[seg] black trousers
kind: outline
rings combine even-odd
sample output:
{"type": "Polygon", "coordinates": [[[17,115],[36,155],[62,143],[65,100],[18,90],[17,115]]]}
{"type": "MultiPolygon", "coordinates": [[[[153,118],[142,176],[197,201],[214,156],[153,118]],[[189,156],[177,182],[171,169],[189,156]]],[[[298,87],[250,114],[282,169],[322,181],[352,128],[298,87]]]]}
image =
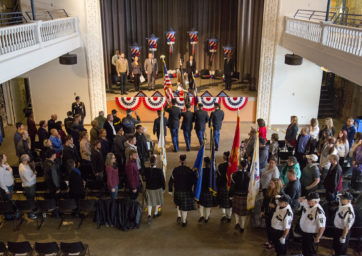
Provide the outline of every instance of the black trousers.
{"type": "Polygon", "coordinates": [[[230,72],[229,74],[225,74],[224,76],[226,88],[228,90],[232,89],[231,88],[232,78],[230,72]]]}
{"type": "Polygon", "coordinates": [[[120,80],[119,79],[120,83],[120,88],[122,93],[125,93],[125,89],[127,76],[126,73],[120,73],[120,78],[119,76],[120,80]]]}
{"type": "Polygon", "coordinates": [[[287,242],[289,235],[287,236],[285,240],[286,240],[284,245],[280,243],[280,241],[279,239],[283,236],[284,232],[283,230],[277,230],[273,228],[272,229],[273,245],[275,246],[275,250],[278,256],[285,255],[286,255],[287,251],[287,242]]]}
{"type": "Polygon", "coordinates": [[[142,75],[138,74],[135,74],[134,76],[135,90],[138,91],[140,90],[140,86],[139,88],[140,82],[140,76],[142,75]]]}
{"type": "Polygon", "coordinates": [[[139,189],[138,188],[136,192],[132,192],[134,191],[130,190],[130,199],[135,200],[137,199],[139,193],[139,189]]]}
{"type": "Polygon", "coordinates": [[[272,216],[266,216],[265,219],[266,229],[268,240],[268,242],[272,242],[273,244],[273,230],[271,226],[271,222],[272,216]]]}
{"type": "Polygon", "coordinates": [[[350,236],[350,231],[347,233],[346,238],[346,242],[342,244],[339,240],[343,232],[343,230],[336,228],[334,232],[333,241],[333,247],[336,256],[341,255],[346,255],[349,242],[350,236]]]}
{"type": "Polygon", "coordinates": [[[312,233],[307,233],[303,232],[302,237],[302,254],[305,256],[313,256],[317,255],[317,244],[314,243],[314,241],[316,234],[312,233]]]}
{"type": "Polygon", "coordinates": [[[194,89],[194,81],[192,75],[192,73],[188,73],[189,88],[190,89],[194,89]]]}

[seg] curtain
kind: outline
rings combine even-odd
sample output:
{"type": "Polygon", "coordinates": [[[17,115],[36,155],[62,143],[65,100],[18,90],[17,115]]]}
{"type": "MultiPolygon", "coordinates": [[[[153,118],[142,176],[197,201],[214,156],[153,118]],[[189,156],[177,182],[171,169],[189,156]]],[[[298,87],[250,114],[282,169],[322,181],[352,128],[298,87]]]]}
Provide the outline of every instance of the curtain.
{"type": "MultiPolygon", "coordinates": [[[[111,88],[111,58],[115,49],[119,49],[131,61],[130,46],[137,43],[141,48],[141,63],[147,57],[148,49],[146,38],[153,34],[158,38],[158,48],[154,56],[159,59],[160,54],[165,54],[168,69],[178,69],[180,59],[187,61],[192,51],[187,32],[193,29],[199,31],[199,42],[196,46],[194,59],[197,65],[197,70],[205,69],[218,70],[223,70],[223,64],[224,58],[222,46],[234,46],[234,58],[239,58],[238,50],[249,53],[241,58],[254,58],[260,47],[253,40],[255,36],[251,34],[259,28],[261,33],[261,28],[255,25],[263,22],[253,22],[253,15],[261,12],[256,10],[258,6],[262,9],[263,5],[253,4],[254,0],[169,0],[100,0],[101,6],[102,26],[106,83],[107,87],[111,88]],[[169,54],[169,47],[166,43],[165,34],[170,28],[176,31],[176,39],[172,55],[169,54]],[[246,7],[253,7],[254,13],[250,13],[249,18],[242,20],[238,17],[240,13],[240,2],[251,2],[246,7]],[[216,37],[218,41],[218,48],[212,63],[210,61],[210,54],[208,50],[208,40],[216,37]],[[251,25],[257,27],[249,29],[249,37],[239,41],[238,22],[245,22],[249,24],[241,24],[244,29],[251,25]]],[[[251,68],[243,67],[243,74],[251,74],[251,68]]],[[[241,62],[237,60],[237,66],[247,62],[251,59],[241,62]]],[[[257,62],[259,58],[253,61],[257,62]]]]}

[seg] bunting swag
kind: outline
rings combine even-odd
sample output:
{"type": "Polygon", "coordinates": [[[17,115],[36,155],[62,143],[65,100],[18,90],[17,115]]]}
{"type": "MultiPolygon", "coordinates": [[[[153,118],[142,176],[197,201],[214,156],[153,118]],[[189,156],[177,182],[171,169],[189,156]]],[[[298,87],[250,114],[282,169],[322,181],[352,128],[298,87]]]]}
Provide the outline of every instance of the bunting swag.
{"type": "Polygon", "coordinates": [[[223,104],[228,110],[235,111],[242,109],[246,104],[248,100],[248,98],[246,97],[222,97],[223,103],[223,104]]]}
{"type": "Polygon", "coordinates": [[[214,109],[214,104],[216,103],[220,103],[220,98],[218,97],[198,97],[198,102],[203,104],[203,108],[202,109],[206,111],[213,111],[214,109]]]}
{"type": "Polygon", "coordinates": [[[180,109],[184,109],[185,105],[185,102],[183,96],[182,98],[180,97],[175,97],[176,102],[176,106],[180,108],[180,109]]]}
{"type": "Polygon", "coordinates": [[[145,106],[150,110],[155,111],[160,110],[166,106],[166,98],[164,97],[143,97],[143,101],[145,106]]]}
{"type": "Polygon", "coordinates": [[[139,106],[141,104],[142,98],[143,97],[116,97],[116,102],[119,107],[124,110],[130,109],[132,110],[136,110],[139,106]]]}

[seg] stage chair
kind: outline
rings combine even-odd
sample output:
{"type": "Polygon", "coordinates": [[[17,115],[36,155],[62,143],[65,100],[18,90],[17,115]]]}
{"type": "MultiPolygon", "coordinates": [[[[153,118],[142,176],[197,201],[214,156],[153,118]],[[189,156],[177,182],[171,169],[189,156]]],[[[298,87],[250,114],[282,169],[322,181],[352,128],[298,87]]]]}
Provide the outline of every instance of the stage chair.
{"type": "Polygon", "coordinates": [[[60,244],[60,248],[62,255],[67,256],[73,255],[77,255],[81,256],[90,255],[88,245],[84,244],[81,242],[77,242],[69,243],[61,242],[60,244]]]}
{"type": "Polygon", "coordinates": [[[37,206],[39,214],[40,212],[37,222],[38,222],[38,226],[37,228],[39,231],[41,227],[45,220],[46,219],[42,216],[45,214],[45,215],[48,213],[53,213],[55,209],[56,211],[57,206],[56,205],[56,201],[53,199],[50,199],[46,200],[41,200],[37,201],[37,206]]]}
{"type": "Polygon", "coordinates": [[[215,70],[215,79],[222,79],[223,75],[223,72],[220,70],[215,70]]]}
{"type": "Polygon", "coordinates": [[[34,201],[22,200],[17,200],[19,201],[15,201],[16,208],[20,211],[22,216],[21,217],[19,222],[16,226],[15,229],[17,232],[20,228],[24,220],[24,214],[32,213],[36,206],[34,201]]]}
{"type": "Polygon", "coordinates": [[[58,229],[60,229],[66,217],[69,217],[74,218],[74,216],[73,216],[77,207],[76,201],[73,199],[63,199],[58,201],[58,205],[59,213],[61,219],[59,224],[58,229]]]}
{"type": "Polygon", "coordinates": [[[5,217],[8,214],[14,213],[15,211],[13,203],[10,201],[0,201],[0,215],[3,215],[4,217],[2,221],[1,223],[0,221],[0,226],[1,228],[6,221],[7,221],[5,217]]]}
{"type": "Polygon", "coordinates": [[[201,79],[209,79],[211,78],[210,71],[205,69],[204,69],[200,71],[200,75],[201,79]]]}
{"type": "Polygon", "coordinates": [[[23,241],[25,242],[8,242],[8,251],[10,254],[8,255],[17,256],[25,256],[32,255],[33,253],[33,249],[28,241],[23,241]]]}
{"type": "Polygon", "coordinates": [[[79,203],[79,209],[80,221],[78,225],[78,228],[79,230],[84,220],[89,214],[96,211],[96,206],[95,208],[96,202],[96,200],[94,199],[90,199],[88,200],[80,200],[79,203]]]}
{"type": "Polygon", "coordinates": [[[34,248],[36,253],[40,256],[54,256],[59,255],[59,251],[60,251],[58,244],[55,242],[40,243],[36,242],[34,248]]]}
{"type": "Polygon", "coordinates": [[[0,242],[0,256],[8,255],[7,254],[7,249],[5,244],[1,241],[0,242]]]}

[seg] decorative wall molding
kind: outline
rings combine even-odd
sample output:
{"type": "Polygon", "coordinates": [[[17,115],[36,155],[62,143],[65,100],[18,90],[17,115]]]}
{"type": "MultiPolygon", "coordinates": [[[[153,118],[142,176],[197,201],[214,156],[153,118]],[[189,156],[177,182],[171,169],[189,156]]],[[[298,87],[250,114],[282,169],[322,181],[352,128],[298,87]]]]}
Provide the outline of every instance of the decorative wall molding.
{"type": "Polygon", "coordinates": [[[278,43],[277,36],[278,15],[279,9],[279,0],[264,0],[263,27],[262,32],[261,51],[261,55],[259,75],[258,93],[257,104],[257,118],[263,118],[268,126],[270,123],[270,118],[271,96],[272,91],[273,75],[274,63],[276,47],[278,43]]]}
{"type": "Polygon", "coordinates": [[[92,119],[96,117],[99,111],[107,111],[105,84],[103,50],[101,23],[100,6],[100,0],[85,0],[86,18],[86,49],[87,65],[89,81],[90,104],[91,106],[91,115],[92,119]]]}

